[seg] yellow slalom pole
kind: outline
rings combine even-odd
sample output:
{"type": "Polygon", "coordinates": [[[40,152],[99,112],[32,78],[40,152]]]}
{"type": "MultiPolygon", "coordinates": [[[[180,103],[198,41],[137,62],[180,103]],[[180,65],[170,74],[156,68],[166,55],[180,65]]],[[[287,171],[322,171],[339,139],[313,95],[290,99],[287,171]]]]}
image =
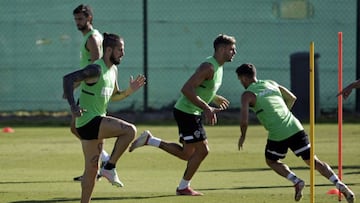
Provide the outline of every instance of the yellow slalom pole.
{"type": "Polygon", "coordinates": [[[310,64],[310,81],[309,79],[310,85],[310,96],[309,94],[310,102],[310,143],[311,147],[310,154],[310,203],[315,203],[315,193],[314,189],[315,185],[315,178],[314,174],[315,168],[314,156],[315,146],[314,140],[315,134],[315,129],[314,131],[315,125],[315,120],[314,122],[315,117],[314,115],[315,111],[314,104],[315,104],[314,91],[315,91],[314,86],[314,77],[315,73],[314,58],[314,42],[311,42],[310,45],[309,66],[310,64]]]}

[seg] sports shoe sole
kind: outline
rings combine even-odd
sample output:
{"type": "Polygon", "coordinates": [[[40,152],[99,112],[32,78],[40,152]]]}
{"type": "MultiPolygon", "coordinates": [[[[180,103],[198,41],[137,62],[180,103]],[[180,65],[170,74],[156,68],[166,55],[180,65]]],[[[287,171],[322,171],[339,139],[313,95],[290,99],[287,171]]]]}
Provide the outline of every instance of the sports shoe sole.
{"type": "Polygon", "coordinates": [[[303,195],[302,193],[304,188],[305,188],[305,182],[303,181],[298,182],[295,186],[295,198],[294,196],[295,201],[300,201],[302,199],[303,195]]]}
{"type": "Polygon", "coordinates": [[[117,187],[124,187],[124,185],[119,179],[119,182],[112,181],[112,179],[111,179],[106,176],[105,175],[103,171],[101,169],[100,171],[100,175],[105,178],[113,185],[117,187]]]}
{"type": "Polygon", "coordinates": [[[151,133],[147,130],[143,132],[131,145],[129,149],[129,152],[131,152],[135,150],[135,149],[140,147],[143,146],[147,145],[149,138],[152,136],[151,133]],[[144,138],[145,140],[143,144],[139,144],[137,143],[141,140],[142,142],[144,138]]]}

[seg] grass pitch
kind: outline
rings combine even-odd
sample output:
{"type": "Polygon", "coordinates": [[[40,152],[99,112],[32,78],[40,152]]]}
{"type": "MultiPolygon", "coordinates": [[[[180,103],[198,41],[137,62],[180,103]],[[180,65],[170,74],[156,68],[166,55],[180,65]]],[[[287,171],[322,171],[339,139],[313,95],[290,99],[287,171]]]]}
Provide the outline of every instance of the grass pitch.
{"type": "MultiPolygon", "coordinates": [[[[133,153],[126,152],[117,164],[117,170],[120,178],[125,184],[124,188],[113,187],[105,178],[97,182],[93,194],[93,202],[105,203],[126,202],[163,203],[222,202],[226,203],[239,202],[264,203],[293,202],[294,190],[290,182],[279,176],[267,167],[264,160],[264,147],[266,140],[266,133],[262,126],[253,125],[249,127],[247,139],[242,151],[237,151],[237,143],[239,135],[239,126],[218,126],[206,126],[209,141],[210,153],[200,167],[192,181],[192,187],[200,191],[206,195],[199,197],[191,197],[175,196],[175,189],[182,176],[186,163],[158,149],[148,146],[137,149],[133,153]]],[[[72,178],[82,174],[83,164],[83,158],[80,143],[69,131],[68,127],[16,127],[14,133],[0,133],[0,202],[23,203],[48,203],[61,202],[68,203],[79,202],[80,192],[80,183],[72,181],[72,178]]],[[[360,127],[356,124],[343,124],[343,179],[353,190],[358,198],[360,195],[360,127]]],[[[327,162],[337,173],[338,157],[338,151],[337,124],[318,124],[315,128],[315,151],[320,159],[327,162]]],[[[302,202],[310,202],[309,170],[303,161],[290,152],[284,161],[291,167],[298,176],[305,180],[307,184],[302,202]]],[[[315,203],[322,203],[338,202],[336,195],[325,194],[335,187],[327,180],[316,172],[315,183],[315,203]]],[[[170,141],[177,142],[177,126],[147,126],[141,125],[137,127],[139,133],[146,129],[150,129],[154,135],[170,141]]],[[[105,142],[105,147],[109,153],[115,140],[111,139],[105,142]]]]}

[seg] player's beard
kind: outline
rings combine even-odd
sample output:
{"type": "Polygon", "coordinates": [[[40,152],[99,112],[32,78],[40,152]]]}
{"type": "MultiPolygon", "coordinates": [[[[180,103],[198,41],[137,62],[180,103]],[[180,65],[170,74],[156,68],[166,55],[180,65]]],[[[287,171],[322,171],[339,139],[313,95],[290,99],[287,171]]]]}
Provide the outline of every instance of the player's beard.
{"type": "Polygon", "coordinates": [[[228,58],[227,62],[232,62],[234,57],[234,55],[230,55],[228,58]]]}
{"type": "Polygon", "coordinates": [[[118,58],[114,57],[113,51],[110,57],[110,62],[114,64],[115,65],[121,64],[120,63],[120,58],[118,58]]]}
{"type": "Polygon", "coordinates": [[[77,27],[79,31],[83,31],[87,29],[87,26],[85,25],[77,25],[77,27]]]}

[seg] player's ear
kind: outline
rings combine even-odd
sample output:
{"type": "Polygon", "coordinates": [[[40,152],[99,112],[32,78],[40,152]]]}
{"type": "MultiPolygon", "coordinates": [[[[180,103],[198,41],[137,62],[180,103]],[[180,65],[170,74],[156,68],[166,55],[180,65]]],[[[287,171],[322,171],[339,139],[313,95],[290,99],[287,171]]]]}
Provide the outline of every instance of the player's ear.
{"type": "Polygon", "coordinates": [[[90,21],[90,24],[92,24],[93,16],[89,15],[88,15],[87,19],[89,23],[90,21]]]}
{"type": "Polygon", "coordinates": [[[112,52],[112,48],[108,46],[107,48],[106,46],[105,53],[111,53],[112,52]]]}

